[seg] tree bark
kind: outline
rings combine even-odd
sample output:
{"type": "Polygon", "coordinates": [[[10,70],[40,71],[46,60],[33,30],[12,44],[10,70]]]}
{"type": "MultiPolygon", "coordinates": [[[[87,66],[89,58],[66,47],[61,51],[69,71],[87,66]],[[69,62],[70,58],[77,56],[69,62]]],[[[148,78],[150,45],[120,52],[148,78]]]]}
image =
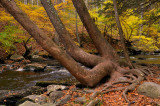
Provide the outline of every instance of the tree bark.
{"type": "Polygon", "coordinates": [[[126,48],[124,37],[124,36],[121,24],[120,23],[118,12],[117,8],[117,4],[116,0],[113,0],[114,8],[115,16],[117,25],[119,32],[122,45],[122,47],[124,54],[125,58],[127,61],[128,65],[132,68],[134,68],[133,64],[132,63],[128,54],[128,52],[126,48]]]}
{"type": "Polygon", "coordinates": [[[81,20],[85,27],[89,35],[93,41],[94,44],[101,56],[104,57],[109,58],[113,60],[117,60],[118,58],[117,54],[116,52],[110,44],[109,44],[101,33],[100,31],[95,24],[92,19],[91,16],[90,16],[86,6],[85,5],[84,1],[82,0],[72,0],[73,3],[81,20]]]}
{"type": "Polygon", "coordinates": [[[108,59],[103,61],[95,66],[93,69],[89,70],[85,69],[78,64],[73,58],[64,51],[57,46],[49,37],[33,23],[25,13],[21,10],[20,9],[13,0],[7,1],[9,0],[0,0],[0,4],[16,19],[31,36],[36,40],[38,44],[42,46],[42,48],[46,50],[49,53],[63,65],[73,76],[83,84],[89,86],[94,86],[103,78],[108,75],[109,75],[116,70],[116,66],[115,63],[114,63],[108,59]]]}
{"type": "Polygon", "coordinates": [[[87,66],[92,66],[92,67],[96,65],[102,61],[103,59],[101,57],[90,54],[85,52],[76,45],[72,39],[71,40],[70,34],[66,29],[64,25],[60,19],[57,12],[56,11],[52,3],[49,3],[45,0],[41,0],[41,2],[47,13],[51,21],[51,22],[56,30],[61,39],[64,44],[67,51],[75,60],[87,66]]]}

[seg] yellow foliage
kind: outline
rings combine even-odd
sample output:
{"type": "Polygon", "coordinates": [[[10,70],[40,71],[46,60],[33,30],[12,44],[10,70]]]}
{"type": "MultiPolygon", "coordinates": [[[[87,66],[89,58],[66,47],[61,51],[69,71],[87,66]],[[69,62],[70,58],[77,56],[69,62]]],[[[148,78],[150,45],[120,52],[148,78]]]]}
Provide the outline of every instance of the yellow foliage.
{"type": "Polygon", "coordinates": [[[138,50],[149,51],[153,51],[158,50],[158,48],[155,44],[155,40],[151,38],[144,36],[134,36],[133,35],[132,40],[134,43],[134,47],[140,49],[138,50]]]}
{"type": "Polygon", "coordinates": [[[14,18],[7,13],[3,10],[1,11],[0,12],[0,21],[2,22],[13,21],[14,18]]]}

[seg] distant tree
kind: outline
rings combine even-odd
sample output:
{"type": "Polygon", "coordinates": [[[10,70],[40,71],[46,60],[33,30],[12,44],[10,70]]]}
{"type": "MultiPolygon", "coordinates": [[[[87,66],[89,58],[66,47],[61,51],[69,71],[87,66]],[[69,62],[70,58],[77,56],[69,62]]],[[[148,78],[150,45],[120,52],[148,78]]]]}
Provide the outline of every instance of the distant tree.
{"type": "Polygon", "coordinates": [[[122,28],[119,18],[117,6],[117,1],[115,0],[113,0],[114,7],[115,17],[117,25],[119,31],[120,37],[120,41],[121,41],[124,54],[124,55],[126,59],[126,60],[132,69],[133,68],[135,67],[133,65],[128,54],[128,50],[126,48],[125,40],[122,28]]]}

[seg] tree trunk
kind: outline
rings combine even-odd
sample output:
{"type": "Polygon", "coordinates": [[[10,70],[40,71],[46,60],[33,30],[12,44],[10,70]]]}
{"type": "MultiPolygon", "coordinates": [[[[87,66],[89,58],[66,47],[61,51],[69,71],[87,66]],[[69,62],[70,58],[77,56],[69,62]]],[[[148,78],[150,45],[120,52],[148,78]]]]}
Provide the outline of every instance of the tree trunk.
{"type": "Polygon", "coordinates": [[[81,48],[81,43],[78,31],[78,16],[76,15],[78,15],[76,11],[75,12],[76,23],[75,27],[76,25],[76,34],[77,40],[81,48]]]}
{"type": "Polygon", "coordinates": [[[68,31],[66,29],[64,25],[60,19],[57,12],[56,11],[52,3],[45,2],[47,1],[45,0],[41,0],[41,2],[45,9],[53,25],[61,39],[62,43],[64,43],[65,47],[67,51],[67,53],[68,53],[77,61],[87,66],[91,66],[92,67],[96,65],[102,61],[103,59],[100,57],[93,55],[90,54],[85,52],[77,46],[74,42],[70,37],[70,35],[68,31]]]}
{"type": "Polygon", "coordinates": [[[113,60],[117,60],[118,58],[117,54],[116,52],[110,44],[106,41],[104,37],[101,33],[100,31],[95,24],[92,19],[91,16],[90,16],[86,6],[85,5],[84,1],[82,0],[72,0],[73,3],[81,20],[85,27],[91,39],[92,39],[95,46],[102,57],[104,57],[109,58],[113,60]]]}
{"type": "Polygon", "coordinates": [[[128,52],[126,48],[124,37],[122,27],[120,23],[119,16],[118,15],[117,4],[116,0],[113,0],[114,8],[115,15],[117,26],[119,30],[120,37],[121,41],[124,54],[125,58],[127,61],[127,62],[131,68],[135,68],[134,67],[132,63],[128,54],[128,52]]]}
{"type": "MultiPolygon", "coordinates": [[[[38,44],[42,46],[42,48],[46,50],[49,53],[63,65],[73,76],[83,84],[89,86],[94,86],[103,78],[108,75],[109,75],[116,70],[116,64],[109,59],[103,59],[96,65],[95,65],[93,69],[89,70],[85,69],[76,62],[71,56],[61,49],[54,43],[52,39],[51,39],[31,21],[27,15],[22,11],[20,9],[13,0],[10,1],[6,0],[0,0],[0,4],[16,19],[31,36],[36,40],[38,44]]],[[[59,30],[56,29],[58,33],[60,29],[62,31],[65,29],[58,28],[59,30]]],[[[46,0],[40,0],[42,1],[47,4],[46,0]]],[[[97,59],[102,58],[97,56],[96,56],[97,59]]],[[[66,38],[64,38],[64,41],[67,37],[70,40],[68,35],[66,38]]],[[[52,11],[52,13],[55,13],[55,11],[52,11]]],[[[64,24],[59,24],[60,26],[64,24]]],[[[70,48],[71,50],[74,46],[70,48]]],[[[67,42],[70,43],[72,42],[67,42]]],[[[83,55],[82,53],[81,55],[83,55]]],[[[57,24],[58,26],[58,23],[57,24]]],[[[83,59],[83,56],[82,57],[83,59]]]]}

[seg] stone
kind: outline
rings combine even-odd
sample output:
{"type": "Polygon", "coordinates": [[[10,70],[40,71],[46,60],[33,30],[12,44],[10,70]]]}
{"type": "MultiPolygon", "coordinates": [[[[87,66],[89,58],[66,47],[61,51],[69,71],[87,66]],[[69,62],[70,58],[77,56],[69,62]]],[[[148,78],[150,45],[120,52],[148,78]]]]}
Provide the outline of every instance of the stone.
{"type": "Polygon", "coordinates": [[[54,91],[60,90],[64,90],[68,88],[68,87],[61,85],[51,85],[47,86],[47,94],[48,94],[54,91]]]}
{"type": "Polygon", "coordinates": [[[65,97],[56,103],[56,105],[61,105],[65,104],[71,99],[71,95],[66,95],[65,97]]]}
{"type": "Polygon", "coordinates": [[[138,90],[138,93],[152,98],[160,98],[160,85],[152,82],[144,82],[143,84],[139,86],[137,90],[138,90]]]}
{"type": "Polygon", "coordinates": [[[30,95],[24,98],[27,98],[35,102],[35,103],[42,104],[46,103],[47,101],[47,97],[39,95],[30,95]]]}
{"type": "Polygon", "coordinates": [[[85,93],[94,93],[94,90],[84,90],[85,93]]]}
{"type": "Polygon", "coordinates": [[[56,102],[56,100],[64,96],[66,94],[61,91],[54,91],[50,93],[49,96],[49,102],[52,103],[56,102]]]}
{"type": "Polygon", "coordinates": [[[58,106],[56,104],[50,103],[46,103],[42,105],[39,106],[58,106]]]}
{"type": "Polygon", "coordinates": [[[31,64],[28,64],[23,68],[27,71],[33,71],[37,72],[44,71],[44,68],[48,65],[46,64],[35,63],[31,64]]]}
{"type": "Polygon", "coordinates": [[[32,55],[31,57],[31,61],[38,62],[46,60],[42,57],[38,55],[32,55]]]}
{"type": "Polygon", "coordinates": [[[19,61],[24,60],[24,57],[20,55],[15,54],[11,56],[10,59],[14,61],[19,61]]]}
{"type": "Polygon", "coordinates": [[[75,99],[75,102],[78,103],[83,104],[87,101],[85,97],[79,97],[75,99]]]}
{"type": "Polygon", "coordinates": [[[32,101],[28,101],[24,102],[25,103],[18,105],[21,106],[41,106],[39,104],[31,102],[32,101]]]}
{"type": "Polygon", "coordinates": [[[90,101],[88,105],[86,106],[97,106],[100,101],[101,100],[97,98],[95,99],[90,101]]]}

